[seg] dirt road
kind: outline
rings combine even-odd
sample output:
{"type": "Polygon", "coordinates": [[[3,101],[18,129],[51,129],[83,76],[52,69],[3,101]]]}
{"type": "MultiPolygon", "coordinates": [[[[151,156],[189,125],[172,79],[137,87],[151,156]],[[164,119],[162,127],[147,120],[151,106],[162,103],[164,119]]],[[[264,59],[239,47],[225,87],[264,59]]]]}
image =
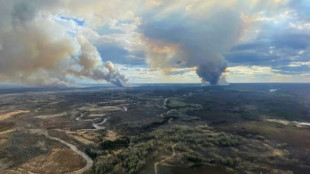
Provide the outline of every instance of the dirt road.
{"type": "Polygon", "coordinates": [[[172,158],[176,155],[175,150],[176,149],[174,149],[177,144],[173,144],[171,147],[172,151],[172,155],[167,157],[162,160],[158,162],[155,162],[154,165],[154,174],[157,174],[158,173],[158,169],[157,169],[159,164],[164,162],[172,158]]]}
{"type": "Polygon", "coordinates": [[[89,157],[83,152],[79,150],[76,146],[61,139],[54,137],[50,136],[46,130],[42,130],[43,133],[46,137],[47,138],[51,140],[57,141],[67,146],[72,150],[81,156],[81,157],[87,161],[87,162],[86,166],[76,171],[72,172],[69,173],[76,174],[81,174],[83,173],[92,167],[93,163],[93,160],[89,157]]]}

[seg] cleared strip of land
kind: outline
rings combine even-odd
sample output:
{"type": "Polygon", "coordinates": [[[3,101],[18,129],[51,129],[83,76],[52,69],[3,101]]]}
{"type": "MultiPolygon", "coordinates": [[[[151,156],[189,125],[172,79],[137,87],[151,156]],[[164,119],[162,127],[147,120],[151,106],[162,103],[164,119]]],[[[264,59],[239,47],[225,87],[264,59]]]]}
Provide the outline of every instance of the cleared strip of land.
{"type": "Polygon", "coordinates": [[[11,117],[18,114],[27,113],[30,111],[28,110],[18,110],[14,111],[5,113],[0,113],[0,121],[2,121],[11,117]]]}
{"type": "Polygon", "coordinates": [[[44,115],[36,116],[36,118],[45,119],[50,119],[64,116],[68,113],[64,112],[63,113],[48,115],[44,115]]]}
{"type": "Polygon", "coordinates": [[[12,132],[16,130],[17,129],[11,129],[7,130],[0,132],[0,135],[6,134],[12,132]]]}

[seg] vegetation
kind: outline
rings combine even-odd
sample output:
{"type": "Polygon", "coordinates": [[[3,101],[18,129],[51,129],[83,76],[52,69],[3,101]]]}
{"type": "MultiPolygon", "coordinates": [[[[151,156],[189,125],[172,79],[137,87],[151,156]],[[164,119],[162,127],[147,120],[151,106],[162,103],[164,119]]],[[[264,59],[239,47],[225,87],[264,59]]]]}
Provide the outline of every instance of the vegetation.
{"type": "MultiPolygon", "coordinates": [[[[94,164],[88,173],[131,173],[154,173],[154,163],[158,164],[158,174],[168,170],[178,174],[176,169],[201,170],[212,166],[221,171],[230,171],[234,173],[288,173],[300,173],[304,171],[310,171],[310,140],[310,129],[306,126],[291,124],[298,122],[309,122],[309,86],[303,84],[284,88],[279,84],[274,84],[273,88],[281,89],[271,94],[268,85],[238,84],[223,87],[204,86],[184,87],[173,86],[169,89],[162,87],[142,87],[119,90],[115,89],[112,102],[110,91],[103,88],[81,89],[71,92],[57,91],[33,95],[25,94],[3,96],[0,102],[0,112],[4,113],[17,110],[29,110],[29,114],[22,114],[6,119],[0,123],[0,170],[20,170],[23,166],[32,167],[27,162],[37,158],[47,159],[64,160],[66,156],[59,152],[57,156],[53,156],[52,150],[64,147],[59,142],[47,139],[44,135],[45,129],[54,136],[75,146],[93,159],[94,164]],[[92,114],[98,114],[94,118],[99,122],[104,117],[108,119],[102,125],[107,129],[94,131],[92,114]],[[107,112],[102,110],[102,107],[108,107],[127,108],[107,112]],[[269,122],[270,118],[280,122],[269,122]],[[286,126],[281,121],[291,123],[286,126]],[[38,130],[43,131],[39,135],[38,130]]],[[[73,168],[67,167],[63,170],[70,170],[74,171],[82,168],[84,163],[78,164],[74,161],[66,160],[73,168]]],[[[77,160],[83,161],[82,157],[66,147],[66,154],[75,154],[77,160]]],[[[50,166],[51,171],[56,168],[53,160],[50,166]]]]}
{"type": "MultiPolygon", "coordinates": [[[[164,127],[151,132],[142,134],[138,136],[132,136],[128,148],[122,149],[122,152],[118,154],[109,153],[108,155],[100,156],[97,158],[93,168],[93,173],[103,173],[121,168],[122,173],[137,173],[150,161],[159,160],[159,156],[171,154],[171,145],[177,143],[176,150],[182,154],[184,160],[187,161],[190,167],[196,167],[210,163],[231,166],[233,166],[237,163],[233,159],[212,154],[210,159],[203,155],[206,152],[211,148],[222,147],[232,147],[237,146],[243,141],[242,138],[222,133],[214,133],[207,125],[203,125],[196,127],[191,127],[184,125],[176,125],[178,126],[164,127]],[[104,161],[110,161],[107,163],[104,161]]],[[[101,150],[106,150],[110,148],[104,148],[101,150]]],[[[120,139],[115,142],[121,141],[120,139]]]]}
{"type": "Polygon", "coordinates": [[[100,148],[104,150],[109,150],[118,149],[124,147],[128,147],[128,146],[130,142],[131,141],[127,138],[123,139],[118,139],[114,141],[107,140],[100,144],[100,148]]]}

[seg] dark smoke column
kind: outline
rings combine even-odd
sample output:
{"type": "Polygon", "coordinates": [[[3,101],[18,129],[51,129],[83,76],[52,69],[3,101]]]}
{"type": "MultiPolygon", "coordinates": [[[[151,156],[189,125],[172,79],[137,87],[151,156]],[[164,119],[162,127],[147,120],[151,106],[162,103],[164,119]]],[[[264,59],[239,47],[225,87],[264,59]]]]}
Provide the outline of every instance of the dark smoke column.
{"type": "MultiPolygon", "coordinates": [[[[212,85],[217,85],[223,73],[227,69],[227,64],[223,55],[227,53],[235,44],[238,40],[244,27],[240,12],[232,8],[221,3],[212,3],[208,4],[205,0],[207,6],[201,7],[199,3],[190,10],[186,10],[186,8],[172,8],[168,10],[166,6],[156,9],[155,13],[150,17],[142,19],[141,32],[142,30],[144,44],[146,48],[147,64],[153,68],[159,68],[166,72],[170,69],[196,68],[196,72],[203,82],[208,82],[212,85]]],[[[178,5],[182,7],[182,3],[178,5]]]]}
{"type": "Polygon", "coordinates": [[[208,82],[212,85],[214,85],[218,84],[218,82],[222,74],[225,70],[227,68],[227,64],[224,59],[223,61],[217,61],[209,62],[206,64],[199,65],[196,70],[197,75],[201,78],[203,82],[208,82]]]}

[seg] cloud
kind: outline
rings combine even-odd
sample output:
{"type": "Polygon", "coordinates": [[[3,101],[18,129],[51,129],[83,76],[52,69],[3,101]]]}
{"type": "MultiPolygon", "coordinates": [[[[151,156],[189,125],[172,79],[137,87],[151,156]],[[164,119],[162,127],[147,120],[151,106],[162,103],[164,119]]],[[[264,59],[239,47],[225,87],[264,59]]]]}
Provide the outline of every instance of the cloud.
{"type": "Polygon", "coordinates": [[[145,64],[145,54],[142,50],[138,50],[140,49],[134,50],[127,47],[131,45],[129,45],[127,41],[125,44],[121,38],[123,36],[118,36],[112,35],[113,38],[102,36],[93,41],[94,45],[97,47],[98,51],[102,56],[103,60],[107,60],[112,61],[115,63],[121,64],[136,65],[140,65],[145,64]]]}
{"type": "Polygon", "coordinates": [[[285,77],[305,74],[309,74],[310,38],[310,24],[309,3],[305,0],[272,0],[268,1],[258,0],[224,0],[220,2],[216,0],[171,0],[167,1],[161,0],[109,0],[103,1],[91,0],[87,1],[81,0],[12,0],[8,1],[0,0],[0,81],[20,83],[37,86],[41,85],[45,86],[58,85],[64,86],[73,85],[81,79],[89,79],[100,82],[106,81],[119,85],[124,85],[129,79],[122,74],[138,79],[148,81],[162,80],[179,81],[182,77],[188,81],[196,75],[195,82],[199,78],[204,82],[215,84],[225,75],[228,67],[267,67],[271,68],[270,74],[281,74],[285,77]],[[150,70],[133,73],[134,67],[142,67],[150,70]]]}
{"type": "Polygon", "coordinates": [[[279,71],[278,72],[282,73],[283,74],[298,74],[310,72],[310,66],[308,65],[292,66],[288,66],[284,65],[286,66],[280,66],[275,69],[279,71]]]}
{"type": "Polygon", "coordinates": [[[309,50],[310,46],[310,29],[308,26],[309,22],[305,21],[304,13],[298,10],[301,7],[298,5],[304,1],[301,1],[293,3],[290,1],[282,7],[283,11],[268,17],[266,13],[255,14],[257,15],[248,19],[250,25],[255,27],[250,29],[247,32],[246,36],[228,52],[224,55],[231,66],[243,65],[248,66],[256,65],[261,66],[269,66],[278,73],[295,75],[305,73],[310,70],[305,66],[301,66],[291,67],[290,64],[297,62],[309,62],[309,58],[310,54],[309,50]],[[256,30],[255,37],[252,37],[256,30]]]}
{"type": "Polygon", "coordinates": [[[101,55],[104,60],[108,60],[118,64],[136,65],[140,65],[145,64],[145,53],[142,47],[142,43],[140,41],[140,34],[136,32],[136,30],[140,22],[138,17],[136,17],[131,20],[127,20],[123,21],[123,20],[118,21],[113,25],[105,25],[96,29],[82,27],[78,33],[84,36],[96,47],[98,51],[101,55]]]}
{"type": "Polygon", "coordinates": [[[165,72],[165,75],[183,75],[187,73],[195,71],[194,69],[190,68],[181,69],[177,68],[179,69],[175,69],[167,70],[169,71],[165,72]]]}
{"type": "Polygon", "coordinates": [[[243,43],[238,45],[231,49],[231,51],[226,54],[225,57],[232,66],[237,64],[242,65],[257,65],[270,66],[275,69],[282,71],[284,73],[294,73],[298,72],[298,68],[300,68],[300,72],[305,72],[305,67],[298,67],[290,68],[289,65],[293,62],[309,62],[308,58],[310,55],[309,49],[310,43],[310,35],[302,33],[297,33],[284,32],[275,35],[277,36],[271,36],[268,38],[260,37],[250,43],[243,43]]]}

